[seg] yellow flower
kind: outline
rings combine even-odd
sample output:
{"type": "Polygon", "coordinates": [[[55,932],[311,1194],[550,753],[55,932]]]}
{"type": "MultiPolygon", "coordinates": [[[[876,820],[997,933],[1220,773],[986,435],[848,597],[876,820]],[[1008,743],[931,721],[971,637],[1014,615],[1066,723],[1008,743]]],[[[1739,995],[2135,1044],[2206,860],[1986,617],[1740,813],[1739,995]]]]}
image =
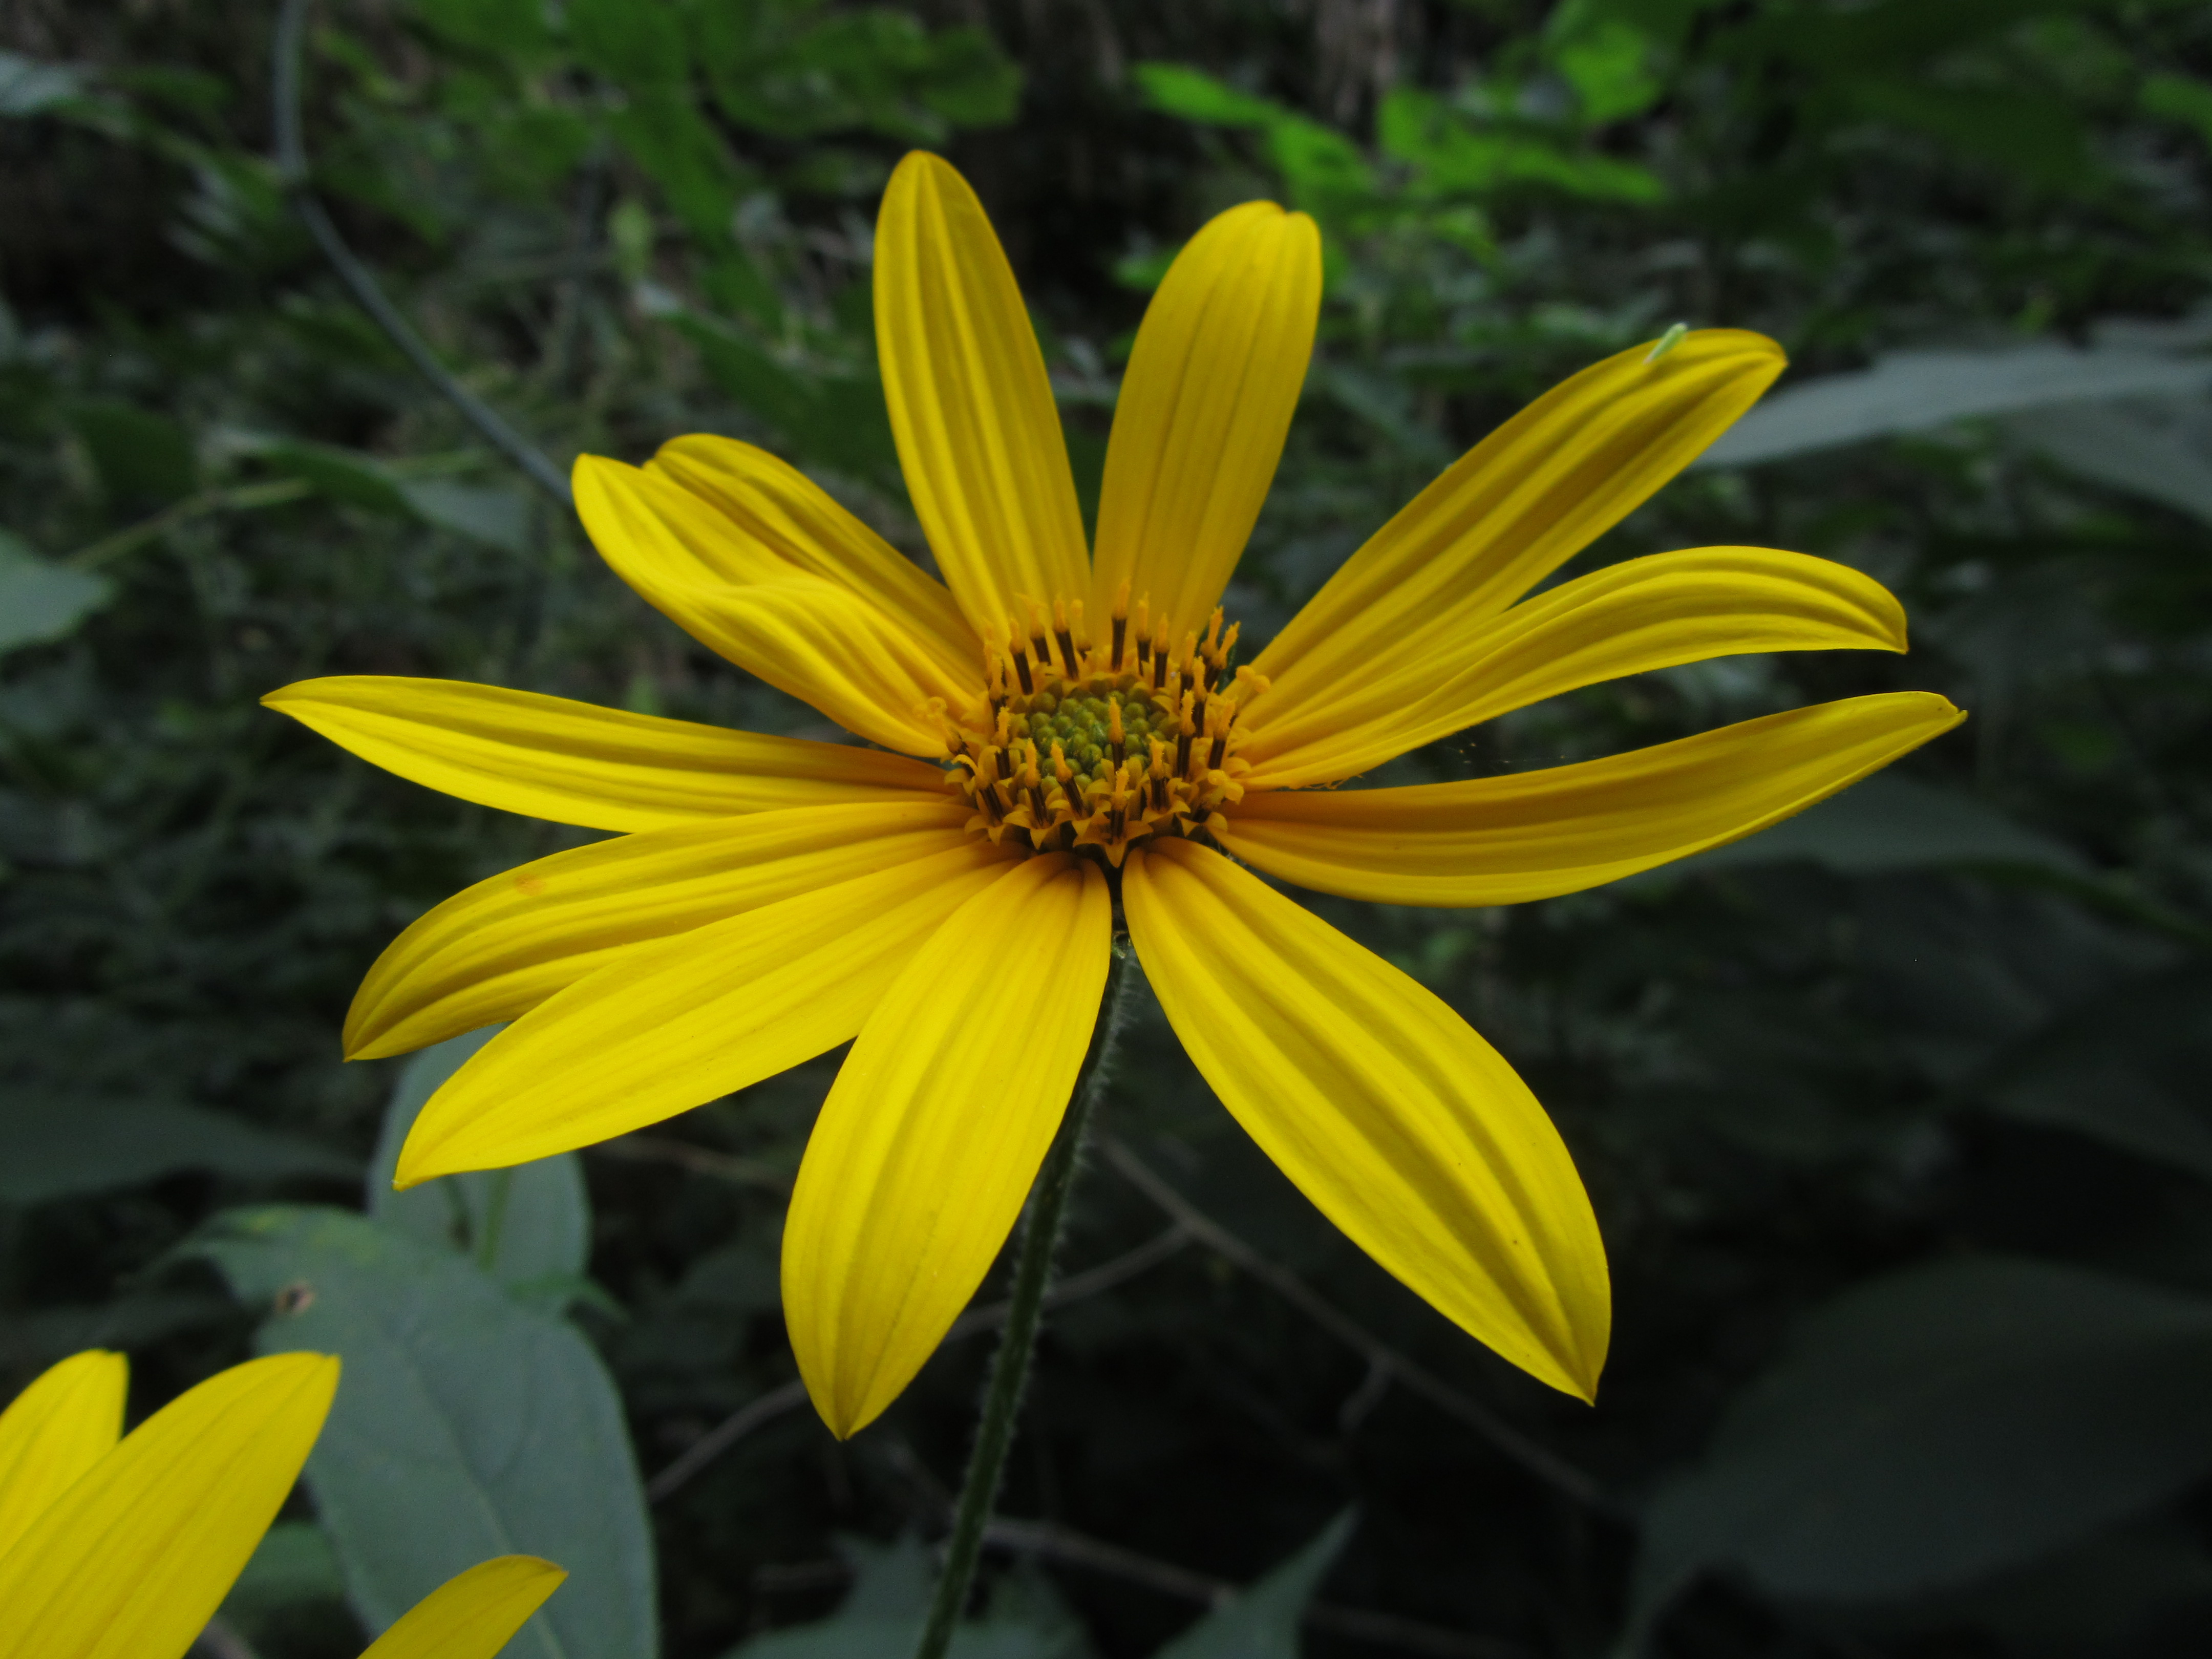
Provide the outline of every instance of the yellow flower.
{"type": "Polygon", "coordinates": [[[1259,1145],[1344,1232],[1452,1321],[1546,1382],[1589,1399],[1607,1345],[1610,1297],[1600,1234],[1566,1149],[1525,1085],[1449,1006],[1247,871],[1356,898],[1460,907],[1518,902],[1589,887],[1749,833],[1847,785],[1963,718],[1933,695],[1867,696],[1768,717],[1630,755],[1545,771],[1415,787],[1317,791],[1446,734],[1595,681],[1729,653],[1905,647],[1902,610],[1876,582],[1833,562],[1758,548],[1708,548],[1635,560],[1523,597],[1687,463],[1754,400],[1784,366],[1770,340],[1722,330],[1606,360],[1553,391],[1476,447],[1374,536],[1250,664],[1217,605],[1271,483],[1310,355],[1322,281],[1311,221],[1256,202],[1216,217],[1177,258],[1142,323],[1112,428],[1093,556],[1087,550],[1051,388],[1014,279],[978,201],[948,164],[915,154],[894,174],[878,220],[874,293],[885,394],[911,497],[945,582],[931,580],[793,468],[742,442],[681,437],[641,470],[586,456],[574,475],[584,525],[614,570],[695,637],[879,749],[748,735],[476,684],[362,678],[306,682],[268,701],[376,764],[471,800],[623,835],[483,882],[425,915],[369,970],[346,1024],[349,1054],[386,1055],[511,1019],[422,1112],[399,1165],[400,1182],[535,1158],[639,1128],[854,1040],[809,1141],[784,1235],[785,1312],[802,1375],[827,1422],[850,1435],[899,1394],[974,1291],[1010,1230],[1061,1116],[1098,1010],[1117,898],[1146,975],[1200,1073],[1259,1145]]]}
{"type": "MultiPolygon", "coordinates": [[[[287,1353],[245,1363],[202,1382],[121,1438],[127,1367],[122,1356],[93,1350],[47,1370],[0,1415],[0,1659],[181,1659],[219,1607],[289,1493],[324,1421],[338,1380],[339,1362],[319,1354],[287,1353]]],[[[373,1644],[362,1659],[490,1659],[566,1576],[559,1567],[530,1556],[509,1556],[481,1564],[434,1591],[373,1644]]]]}

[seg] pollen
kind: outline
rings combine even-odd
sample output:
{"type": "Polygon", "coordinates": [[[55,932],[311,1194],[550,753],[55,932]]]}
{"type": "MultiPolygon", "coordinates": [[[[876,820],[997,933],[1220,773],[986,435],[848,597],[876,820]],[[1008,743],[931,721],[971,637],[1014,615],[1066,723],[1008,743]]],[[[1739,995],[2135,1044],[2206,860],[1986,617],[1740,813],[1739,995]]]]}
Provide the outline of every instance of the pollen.
{"type": "Polygon", "coordinates": [[[1148,595],[1132,611],[1125,588],[1097,639],[1086,629],[1081,601],[1036,602],[1007,620],[1002,639],[985,651],[980,701],[957,714],[938,703],[931,710],[945,735],[947,784],[973,808],[969,830],[1001,845],[1036,852],[1082,851],[1119,867],[1132,843],[1164,835],[1210,840],[1220,811],[1243,797],[1238,705],[1266,686],[1264,678],[1233,664],[1237,633],[1217,609],[1202,635],[1193,629],[1171,647],[1164,617],[1152,629],[1148,595]]]}

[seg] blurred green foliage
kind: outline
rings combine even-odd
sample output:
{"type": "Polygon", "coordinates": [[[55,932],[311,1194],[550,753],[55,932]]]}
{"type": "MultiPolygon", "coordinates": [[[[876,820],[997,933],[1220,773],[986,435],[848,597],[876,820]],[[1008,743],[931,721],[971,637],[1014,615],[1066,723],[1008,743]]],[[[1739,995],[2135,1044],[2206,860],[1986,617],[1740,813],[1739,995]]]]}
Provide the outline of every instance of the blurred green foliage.
{"type": "MultiPolygon", "coordinates": [[[[1866,568],[1906,599],[1917,648],[1905,660],[1732,659],[1577,694],[1393,763],[1388,780],[1461,776],[1606,754],[1811,700],[1909,685],[1947,691],[1973,720],[1908,765],[1762,836],[1611,889],[1499,912],[1320,906],[1468,1012],[1555,1112],[1599,1204],[1616,1273],[1617,1343],[1595,1412],[1552,1397],[1443,1326],[1311,1214],[1214,1105],[1153,1010],[1134,1033],[1067,1251],[1078,1297],[1053,1316],[992,1549],[994,1583],[959,1651],[1024,1656],[1342,1653],[2020,1656],[2173,1652],[2212,1611],[2212,14],[2178,0],[957,0],[902,8],[785,0],[330,0],[315,14],[305,108],[315,191],[451,370],[560,461],[717,430],[785,453],[919,558],[875,377],[867,278],[875,194],[905,147],[941,147],[977,182],[1025,280],[1088,504],[1143,293],[1208,212],[1259,194],[1310,208],[1328,237],[1323,337],[1285,465],[1232,601],[1256,641],[1446,461],[1557,377],[1681,321],[1767,330],[1796,360],[1780,394],[1580,565],[1703,542],[1796,547],[1866,568]],[[1225,1584],[1266,1583],[1193,1626],[1225,1584]]],[[[362,1182],[453,1054],[344,1068],[336,1030],[355,980],[395,931],[467,881],[574,840],[375,775],[256,705],[262,692],[318,672],[445,674],[767,730],[830,735],[812,714],[707,656],[637,600],[362,316],[289,212],[270,149],[270,8],[6,0],[0,37],[0,1362],[9,1384],[91,1342],[131,1352],[139,1411],[255,1347],[336,1346],[349,1381],[303,1494],[224,1614],[269,1659],[333,1656],[453,1569],[521,1540],[577,1574],[516,1653],[896,1652],[965,1448],[989,1316],[981,1308],[880,1425],[840,1448],[793,1394],[774,1273],[783,1192],[831,1070],[818,1064],[580,1159],[364,1201],[362,1182]]]]}

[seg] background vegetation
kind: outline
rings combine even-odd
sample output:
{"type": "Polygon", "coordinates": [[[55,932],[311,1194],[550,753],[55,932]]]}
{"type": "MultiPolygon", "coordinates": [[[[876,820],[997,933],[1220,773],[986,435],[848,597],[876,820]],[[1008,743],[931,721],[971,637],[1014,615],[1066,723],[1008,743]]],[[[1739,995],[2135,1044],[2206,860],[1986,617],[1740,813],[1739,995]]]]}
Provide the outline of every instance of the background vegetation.
{"type": "MultiPolygon", "coordinates": [[[[1555,378],[1682,320],[1771,331],[1796,364],[1770,404],[1576,568],[1671,546],[1753,542],[1841,558],[1892,584],[1914,619],[1910,658],[1735,659],[1577,694],[1399,762],[1389,777],[1460,776],[1608,753],[1807,701],[1905,685],[1944,690],[1974,719],[1905,766],[1759,838],[1613,889],[1503,911],[1322,908],[1460,1006],[1530,1079],[1577,1152],[1609,1239],[1619,1331],[1597,1409],[1554,1397],[1452,1331],[1341,1241],[1242,1139],[1152,1010],[1132,1041],[1088,1175],[999,1525],[974,1655],[1224,1656],[2023,1656],[2175,1652],[2212,1609],[2212,11],[2173,0],[943,0],[900,9],[812,0],[325,0],[306,53],[313,191],[445,364],[559,463],[720,430],[787,454],[919,556],[874,379],[867,279],[875,196],[905,148],[948,153],[990,204],[1036,309],[1088,493],[1145,287],[1209,211],[1263,193],[1313,210],[1329,237],[1323,347],[1234,604],[1256,641],[1444,462],[1555,378]]],[[[256,706],[303,676],[366,671],[481,679],[759,729],[826,734],[810,713],[702,653],[601,568],[565,508],[479,439],[366,319],[291,210],[272,154],[271,7],[222,0],[3,0],[0,88],[0,1386],[90,1343],[130,1351],[137,1415],[257,1345],[342,1352],[346,1387],[303,1491],[203,1646],[224,1658],[343,1656],[447,1572],[505,1547],[553,1555],[574,1576],[514,1650],[579,1659],[902,1653],[964,1450],[992,1310],[980,1306],[883,1424],[840,1448],[794,1394],[775,1289],[780,1212],[828,1063],[516,1179],[497,1228],[480,1178],[392,1198],[374,1170],[468,1038],[410,1061],[341,1066],[337,1027],[358,975],[407,921],[465,883],[575,837],[399,784],[256,706]]]]}

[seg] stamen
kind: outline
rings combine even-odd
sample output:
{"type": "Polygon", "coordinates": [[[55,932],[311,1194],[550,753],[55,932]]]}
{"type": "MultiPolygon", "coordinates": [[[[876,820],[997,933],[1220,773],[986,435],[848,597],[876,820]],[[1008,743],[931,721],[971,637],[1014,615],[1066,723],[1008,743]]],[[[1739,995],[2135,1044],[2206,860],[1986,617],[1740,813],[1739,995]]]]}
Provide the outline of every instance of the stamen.
{"type": "Polygon", "coordinates": [[[1119,586],[1112,615],[1111,646],[1109,664],[1109,672],[1117,674],[1121,673],[1128,616],[1129,582],[1125,580],[1119,586]]]}
{"type": "Polygon", "coordinates": [[[1071,632],[1068,609],[1066,600],[1055,599],[1054,618],[1054,638],[1058,645],[1064,673],[1071,678],[1078,678],[1079,672],[1071,632]]]}

